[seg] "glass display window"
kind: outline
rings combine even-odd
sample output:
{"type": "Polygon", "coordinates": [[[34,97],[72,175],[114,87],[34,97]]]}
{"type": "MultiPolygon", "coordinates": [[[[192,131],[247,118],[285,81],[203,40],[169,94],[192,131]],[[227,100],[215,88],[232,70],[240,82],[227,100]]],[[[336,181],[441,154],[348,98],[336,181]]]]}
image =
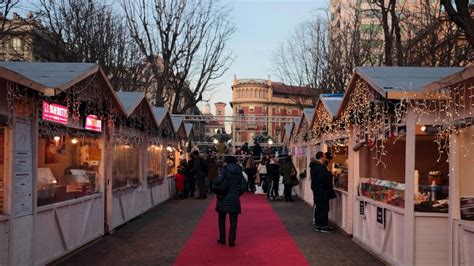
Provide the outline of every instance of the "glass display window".
{"type": "Polygon", "coordinates": [[[333,158],[330,165],[329,164],[329,169],[332,173],[334,177],[334,187],[342,190],[347,191],[348,189],[348,153],[347,146],[331,146],[328,150],[333,154],[333,158]]]}
{"type": "MultiPolygon", "coordinates": [[[[416,136],[415,159],[415,211],[420,212],[433,212],[448,213],[449,181],[449,169],[448,156],[447,152],[439,152],[440,147],[436,141],[436,137],[432,135],[421,133],[416,136]]],[[[421,132],[427,132],[425,127],[425,131],[421,132]]]]}
{"type": "Polygon", "coordinates": [[[167,158],[166,161],[166,175],[171,175],[175,174],[176,167],[175,167],[176,149],[170,146],[169,145],[166,149],[167,158]]]}
{"type": "Polygon", "coordinates": [[[140,149],[139,147],[127,144],[115,144],[113,150],[113,189],[123,188],[125,187],[136,186],[140,184],[140,149]]]}
{"type": "Polygon", "coordinates": [[[51,138],[40,138],[38,141],[38,161],[37,200],[38,206],[41,206],[63,201],[74,199],[96,193],[98,193],[100,188],[98,184],[101,178],[102,168],[102,142],[100,139],[91,137],[79,137],[64,135],[51,138]]]}
{"type": "Polygon", "coordinates": [[[162,179],[163,177],[163,168],[164,162],[163,157],[163,149],[162,145],[150,145],[147,149],[148,162],[147,171],[147,182],[150,183],[156,182],[162,179]]]}
{"type": "Polygon", "coordinates": [[[474,128],[472,126],[461,130],[459,134],[459,140],[457,144],[459,148],[457,149],[461,152],[457,155],[460,160],[458,164],[460,166],[459,173],[459,179],[460,209],[461,219],[470,221],[474,221],[474,167],[472,167],[474,160],[474,128]]]}

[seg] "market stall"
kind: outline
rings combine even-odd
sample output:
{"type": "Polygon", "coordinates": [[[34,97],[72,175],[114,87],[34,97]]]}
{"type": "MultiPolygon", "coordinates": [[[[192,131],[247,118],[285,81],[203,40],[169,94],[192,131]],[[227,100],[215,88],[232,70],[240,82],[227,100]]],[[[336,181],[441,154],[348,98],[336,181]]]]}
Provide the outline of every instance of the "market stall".
{"type": "Polygon", "coordinates": [[[438,148],[437,137],[428,126],[437,123],[435,116],[423,116],[409,103],[424,100],[429,96],[420,92],[425,86],[460,70],[460,68],[418,68],[358,67],[346,91],[339,114],[342,123],[351,129],[349,145],[349,156],[353,170],[353,187],[348,188],[354,190],[353,235],[355,240],[392,264],[429,264],[446,265],[448,256],[448,232],[447,197],[449,193],[447,158],[445,154],[436,152],[438,148]]]}
{"type": "MultiPolygon", "coordinates": [[[[7,200],[8,196],[5,189],[7,186],[5,183],[8,172],[11,165],[9,161],[10,156],[8,156],[10,142],[9,139],[11,132],[8,121],[10,116],[10,111],[8,110],[7,95],[7,90],[0,90],[0,244],[0,265],[6,265],[8,262],[9,244],[9,213],[7,200]]],[[[3,87],[5,80],[1,79],[2,87],[3,87]]]]}
{"type": "Polygon", "coordinates": [[[175,136],[176,134],[177,147],[173,149],[171,153],[170,158],[174,158],[173,165],[174,166],[168,170],[167,173],[174,175],[177,173],[178,167],[180,165],[180,161],[183,155],[185,156],[186,151],[185,150],[187,139],[187,134],[183,117],[177,116],[172,116],[172,122],[174,130],[175,136]]]}
{"type": "Polygon", "coordinates": [[[311,123],[311,128],[312,146],[323,152],[330,152],[334,157],[328,167],[334,176],[333,184],[337,197],[330,201],[330,208],[329,219],[347,233],[352,235],[352,212],[353,206],[349,199],[353,197],[353,190],[348,190],[349,182],[349,167],[348,149],[347,147],[349,138],[348,138],[350,131],[346,130],[337,118],[337,114],[342,101],[343,94],[321,94],[317,102],[316,107],[315,114],[311,123]]]}
{"type": "Polygon", "coordinates": [[[105,75],[96,64],[80,63],[46,63],[0,62],[0,77],[2,77],[2,92],[7,91],[6,104],[11,109],[8,126],[3,128],[3,135],[12,142],[10,146],[6,141],[4,164],[5,170],[5,210],[10,216],[9,242],[7,246],[9,251],[9,264],[45,264],[76,249],[101,236],[104,232],[104,167],[105,163],[103,154],[105,140],[110,132],[106,125],[116,117],[124,113],[105,75]],[[6,158],[13,158],[12,163],[6,158]]]}
{"type": "Polygon", "coordinates": [[[425,103],[421,102],[414,105],[426,116],[435,115],[439,125],[431,126],[432,130],[438,132],[440,143],[449,143],[449,146],[440,146],[440,151],[449,153],[449,225],[448,230],[449,240],[448,244],[449,254],[449,265],[472,265],[474,260],[474,173],[472,165],[474,161],[474,129],[472,125],[474,105],[474,67],[469,67],[425,87],[425,91],[433,97],[446,96],[443,105],[438,105],[434,108],[427,109],[425,103]]]}
{"type": "Polygon", "coordinates": [[[114,134],[110,144],[112,157],[111,171],[111,186],[108,186],[107,209],[107,230],[110,231],[150,209],[153,205],[147,192],[148,178],[153,179],[158,179],[164,175],[160,171],[161,165],[158,163],[153,164],[155,158],[148,158],[148,155],[152,155],[156,152],[160,153],[160,139],[154,139],[154,135],[158,132],[153,113],[150,105],[146,98],[144,93],[138,92],[117,92],[117,95],[126,112],[126,116],[121,119],[116,119],[116,123],[117,129],[114,134]]]}
{"type": "Polygon", "coordinates": [[[297,195],[311,205],[313,204],[313,198],[311,188],[311,179],[309,175],[310,172],[308,167],[311,157],[315,155],[310,143],[310,126],[314,115],[315,109],[311,108],[304,108],[301,117],[298,122],[295,123],[292,133],[290,151],[293,156],[293,162],[298,172],[299,184],[296,190],[297,195]]]}

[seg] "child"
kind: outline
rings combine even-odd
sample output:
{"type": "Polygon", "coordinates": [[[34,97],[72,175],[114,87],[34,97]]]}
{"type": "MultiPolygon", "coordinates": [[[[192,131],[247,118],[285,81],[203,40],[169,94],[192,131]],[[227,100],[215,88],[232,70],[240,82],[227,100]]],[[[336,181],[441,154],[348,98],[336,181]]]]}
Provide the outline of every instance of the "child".
{"type": "Polygon", "coordinates": [[[184,196],[185,180],[184,170],[181,166],[180,168],[179,166],[177,174],[175,174],[176,192],[176,199],[183,199],[185,195],[184,196]]]}

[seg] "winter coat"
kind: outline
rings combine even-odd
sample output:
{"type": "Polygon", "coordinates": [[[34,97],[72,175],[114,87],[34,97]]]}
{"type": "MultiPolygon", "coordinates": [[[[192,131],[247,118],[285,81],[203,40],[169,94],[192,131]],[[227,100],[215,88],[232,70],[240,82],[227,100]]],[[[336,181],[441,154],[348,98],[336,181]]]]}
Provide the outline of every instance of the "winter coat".
{"type": "Polygon", "coordinates": [[[284,161],[280,169],[280,172],[283,177],[283,184],[286,185],[292,185],[293,183],[293,181],[292,176],[296,174],[295,168],[294,167],[291,161],[284,161]]]}
{"type": "Polygon", "coordinates": [[[184,191],[185,176],[181,173],[177,173],[175,176],[176,190],[177,191],[184,191]]]}
{"type": "Polygon", "coordinates": [[[262,153],[262,149],[261,147],[258,143],[253,146],[253,151],[252,151],[254,158],[260,158],[260,157],[262,153]]]}
{"type": "Polygon", "coordinates": [[[333,181],[332,183],[333,176],[321,162],[317,161],[312,161],[309,166],[310,168],[310,172],[312,180],[311,181],[311,188],[313,192],[314,200],[318,201],[321,200],[329,200],[336,197],[333,187],[333,181]]]}
{"type": "Polygon", "coordinates": [[[244,178],[242,174],[242,169],[238,165],[234,164],[227,164],[224,168],[221,174],[225,176],[221,177],[226,179],[228,190],[226,194],[222,196],[218,195],[215,211],[222,213],[241,213],[241,207],[240,200],[242,179],[244,178]]]}
{"type": "Polygon", "coordinates": [[[218,168],[217,161],[214,159],[209,159],[208,162],[208,177],[209,181],[211,181],[215,179],[218,175],[218,168]]]}
{"type": "Polygon", "coordinates": [[[193,159],[192,173],[196,179],[197,178],[204,177],[205,175],[204,170],[203,172],[204,165],[203,167],[204,162],[202,158],[199,156],[198,156],[193,159]]]}
{"type": "Polygon", "coordinates": [[[257,168],[258,173],[261,175],[266,175],[267,173],[267,168],[265,164],[259,164],[257,168]]]}
{"type": "Polygon", "coordinates": [[[267,177],[270,179],[275,181],[280,179],[280,167],[278,164],[274,163],[270,163],[268,164],[267,165],[267,177]]]}

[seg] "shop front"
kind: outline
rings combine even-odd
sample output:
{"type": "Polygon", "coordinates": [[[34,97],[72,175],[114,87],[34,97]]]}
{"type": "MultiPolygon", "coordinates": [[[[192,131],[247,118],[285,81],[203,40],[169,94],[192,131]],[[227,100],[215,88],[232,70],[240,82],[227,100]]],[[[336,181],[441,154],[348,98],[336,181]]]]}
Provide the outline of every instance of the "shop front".
{"type": "Polygon", "coordinates": [[[10,217],[9,240],[3,247],[8,248],[8,264],[45,264],[82,246],[104,234],[104,145],[108,130],[105,125],[116,116],[123,113],[105,76],[97,65],[89,64],[2,62],[0,66],[2,93],[7,92],[6,102],[11,115],[1,119],[2,148],[1,161],[4,185],[3,210],[10,217]]]}
{"type": "Polygon", "coordinates": [[[348,144],[350,131],[346,131],[343,126],[337,118],[337,114],[342,101],[343,94],[321,94],[316,105],[315,114],[311,123],[310,129],[313,147],[319,151],[325,152],[329,152],[334,156],[328,168],[334,176],[333,183],[334,189],[336,193],[336,198],[330,201],[330,208],[329,219],[348,234],[352,234],[352,205],[350,199],[353,195],[351,190],[348,190],[349,184],[349,157],[348,144]]]}
{"type": "Polygon", "coordinates": [[[162,166],[159,164],[161,157],[163,143],[155,137],[158,131],[152,110],[143,92],[117,92],[117,95],[127,115],[120,119],[116,119],[116,130],[110,142],[110,152],[112,156],[112,162],[110,166],[111,180],[111,186],[108,186],[107,211],[107,230],[112,231],[119,226],[142,214],[154,206],[153,201],[148,191],[148,183],[152,186],[156,182],[163,180],[162,166]]]}
{"type": "Polygon", "coordinates": [[[432,125],[439,123],[435,116],[422,116],[413,103],[429,100],[435,102],[430,96],[419,92],[425,86],[459,70],[459,68],[404,68],[362,67],[356,69],[339,112],[342,123],[350,128],[349,148],[349,189],[354,191],[353,208],[353,236],[358,243],[377,254],[390,264],[413,265],[446,265],[448,261],[448,225],[449,167],[446,153],[439,152],[440,146],[450,144],[440,143],[439,134],[432,130],[432,125]]]}
{"type": "MultiPolygon", "coordinates": [[[[448,244],[449,254],[448,265],[472,265],[474,260],[474,171],[472,165],[474,161],[474,129],[472,125],[474,105],[474,67],[469,67],[426,87],[426,92],[433,97],[441,95],[446,96],[444,103],[428,110],[423,103],[416,105],[419,109],[423,110],[425,115],[431,115],[437,118],[438,126],[424,126],[438,133],[440,143],[450,144],[448,146],[440,146],[440,151],[444,152],[449,155],[449,200],[449,223],[448,230],[449,240],[448,244]]],[[[433,180],[439,184],[436,175],[433,180]]]]}
{"type": "Polygon", "coordinates": [[[313,204],[313,197],[311,187],[311,182],[309,166],[311,158],[315,156],[314,147],[311,146],[310,131],[311,122],[312,122],[315,110],[311,108],[305,108],[299,121],[295,123],[293,129],[290,140],[291,145],[290,148],[290,152],[293,157],[293,161],[299,178],[299,184],[296,188],[297,195],[306,202],[311,205],[313,204]]]}

